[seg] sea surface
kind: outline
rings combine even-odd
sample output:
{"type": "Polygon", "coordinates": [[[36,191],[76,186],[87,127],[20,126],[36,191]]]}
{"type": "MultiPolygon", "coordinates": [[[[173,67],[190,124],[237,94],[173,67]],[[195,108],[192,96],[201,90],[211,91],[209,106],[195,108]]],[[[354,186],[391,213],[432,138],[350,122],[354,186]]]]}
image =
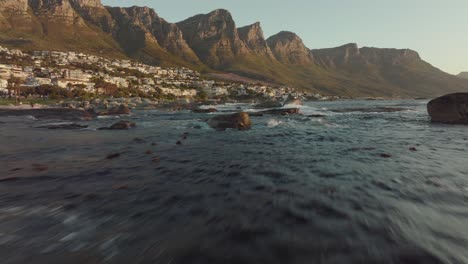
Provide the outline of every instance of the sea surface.
{"type": "MultiPolygon", "coordinates": [[[[88,124],[89,128],[78,130],[53,130],[37,128],[42,125],[65,122],[60,120],[38,120],[30,116],[0,118],[0,260],[1,264],[148,263],[199,264],[222,263],[425,263],[468,263],[468,126],[430,124],[425,101],[396,101],[356,101],[310,102],[301,107],[302,115],[252,117],[253,127],[248,131],[214,131],[203,120],[217,114],[193,114],[188,111],[170,112],[160,110],[136,111],[133,115],[99,119],[79,124],[88,124]],[[137,128],[127,131],[96,130],[120,120],[136,121],[137,128]]],[[[254,111],[251,105],[240,104],[214,106],[225,112],[254,111]]]]}

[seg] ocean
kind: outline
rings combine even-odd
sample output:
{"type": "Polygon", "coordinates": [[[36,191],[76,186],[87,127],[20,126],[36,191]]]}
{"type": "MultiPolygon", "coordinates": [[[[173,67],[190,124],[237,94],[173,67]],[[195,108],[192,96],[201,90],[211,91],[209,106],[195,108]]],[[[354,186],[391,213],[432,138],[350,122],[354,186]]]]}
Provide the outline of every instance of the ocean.
{"type": "MultiPolygon", "coordinates": [[[[389,101],[355,101],[309,102],[300,107],[303,115],[251,117],[254,126],[248,131],[227,130],[222,132],[210,128],[204,120],[220,113],[196,114],[187,111],[171,112],[159,110],[135,111],[131,116],[111,117],[79,122],[90,127],[77,130],[53,130],[36,128],[43,125],[65,122],[60,120],[38,120],[30,116],[0,118],[0,257],[4,263],[230,263],[468,263],[468,126],[432,124],[426,111],[427,100],[393,100],[389,101]],[[119,120],[130,120],[137,124],[137,128],[127,131],[96,130],[119,120]]],[[[213,106],[222,112],[255,111],[248,103],[213,106]]]]}

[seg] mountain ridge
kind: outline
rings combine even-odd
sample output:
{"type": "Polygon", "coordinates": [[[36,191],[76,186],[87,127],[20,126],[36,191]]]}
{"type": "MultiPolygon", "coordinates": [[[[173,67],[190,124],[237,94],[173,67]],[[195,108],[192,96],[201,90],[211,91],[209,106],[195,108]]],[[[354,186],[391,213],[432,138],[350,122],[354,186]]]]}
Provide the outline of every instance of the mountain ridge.
{"type": "Polygon", "coordinates": [[[167,66],[183,66],[206,72],[226,72],[261,80],[334,95],[341,95],[353,97],[367,96],[400,97],[417,97],[436,96],[444,93],[468,90],[468,81],[443,72],[421,59],[417,52],[407,49],[384,49],[368,47],[359,48],[357,44],[352,43],[330,49],[311,49],[305,45],[300,37],[292,32],[282,31],[265,39],[260,22],[238,28],[230,12],[221,8],[206,14],[199,14],[176,23],[171,23],[160,17],[154,9],[147,7],[111,7],[102,5],[101,0],[0,0],[0,45],[19,47],[26,50],[41,49],[73,50],[99,54],[117,58],[129,58],[152,64],[167,66]]]}

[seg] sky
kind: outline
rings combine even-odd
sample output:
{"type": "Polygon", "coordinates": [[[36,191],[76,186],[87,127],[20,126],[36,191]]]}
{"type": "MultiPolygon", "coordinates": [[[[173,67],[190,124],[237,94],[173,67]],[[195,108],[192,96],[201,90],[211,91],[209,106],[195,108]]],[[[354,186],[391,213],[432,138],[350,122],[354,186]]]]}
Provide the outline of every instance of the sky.
{"type": "Polygon", "coordinates": [[[169,22],[178,22],[195,15],[208,13],[219,8],[230,10],[238,28],[260,21],[266,38],[280,31],[285,30],[297,33],[303,40],[307,47],[311,49],[335,47],[348,43],[357,43],[360,47],[399,48],[408,48],[418,51],[422,58],[440,69],[453,74],[457,74],[462,71],[468,71],[468,0],[313,0],[163,0],[102,0],[103,4],[111,6],[147,6],[155,9],[158,14],[169,22]]]}

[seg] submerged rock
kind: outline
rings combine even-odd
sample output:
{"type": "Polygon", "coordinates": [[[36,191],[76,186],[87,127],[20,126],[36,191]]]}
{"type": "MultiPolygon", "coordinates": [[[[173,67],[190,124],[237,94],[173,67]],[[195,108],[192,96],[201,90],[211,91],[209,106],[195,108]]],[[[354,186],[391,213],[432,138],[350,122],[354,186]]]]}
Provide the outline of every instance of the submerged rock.
{"type": "Polygon", "coordinates": [[[119,157],[122,155],[119,153],[112,153],[114,154],[110,154],[106,156],[106,159],[114,159],[119,157]]]}
{"type": "Polygon", "coordinates": [[[387,153],[384,153],[380,154],[380,157],[385,158],[391,158],[392,156],[392,155],[387,153]]]}
{"type": "Polygon", "coordinates": [[[116,123],[109,127],[106,127],[100,128],[97,130],[127,130],[136,127],[136,123],[129,121],[120,121],[116,123]]]}
{"type": "Polygon", "coordinates": [[[468,124],[468,93],[455,93],[442,96],[433,100],[428,103],[427,108],[428,112],[431,117],[431,122],[437,122],[451,124],[468,124]]]}
{"type": "Polygon", "coordinates": [[[283,115],[281,116],[296,114],[300,114],[300,109],[298,108],[280,108],[276,109],[273,109],[260,112],[264,114],[277,115],[283,115]]]}
{"type": "Polygon", "coordinates": [[[102,115],[100,116],[107,115],[127,115],[131,113],[131,111],[129,107],[123,104],[120,105],[120,106],[112,108],[106,111],[99,112],[98,115],[102,115]]]}
{"type": "Polygon", "coordinates": [[[65,124],[51,125],[47,125],[38,127],[38,128],[51,129],[65,129],[69,130],[76,129],[81,129],[86,128],[89,126],[87,125],[82,125],[74,123],[70,124],[65,124]]]}
{"type": "Polygon", "coordinates": [[[207,109],[193,109],[192,112],[195,113],[211,113],[218,112],[218,110],[214,108],[211,108],[207,109]]]}
{"type": "Polygon", "coordinates": [[[252,124],[250,119],[249,114],[248,114],[244,112],[240,112],[238,113],[227,115],[222,115],[211,118],[207,121],[208,125],[213,128],[219,130],[224,130],[228,128],[231,128],[241,130],[246,130],[250,129],[252,124]]]}

